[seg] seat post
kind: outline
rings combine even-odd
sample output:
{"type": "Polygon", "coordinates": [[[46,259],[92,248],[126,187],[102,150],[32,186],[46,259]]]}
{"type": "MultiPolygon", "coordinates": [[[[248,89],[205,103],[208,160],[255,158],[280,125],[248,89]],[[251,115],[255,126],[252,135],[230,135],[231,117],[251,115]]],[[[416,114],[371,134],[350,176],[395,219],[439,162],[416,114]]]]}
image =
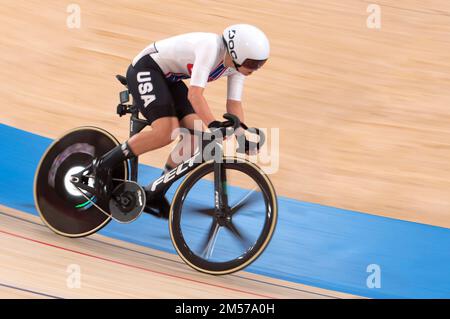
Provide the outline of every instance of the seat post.
{"type": "MultiPolygon", "coordinates": [[[[139,118],[139,111],[137,107],[134,103],[134,101],[133,100],[133,104],[130,109],[131,113],[130,122],[130,137],[134,136],[135,135],[144,129],[149,123],[145,120],[139,118]]],[[[138,156],[130,160],[131,177],[131,181],[137,182],[138,170],[138,156]]]]}

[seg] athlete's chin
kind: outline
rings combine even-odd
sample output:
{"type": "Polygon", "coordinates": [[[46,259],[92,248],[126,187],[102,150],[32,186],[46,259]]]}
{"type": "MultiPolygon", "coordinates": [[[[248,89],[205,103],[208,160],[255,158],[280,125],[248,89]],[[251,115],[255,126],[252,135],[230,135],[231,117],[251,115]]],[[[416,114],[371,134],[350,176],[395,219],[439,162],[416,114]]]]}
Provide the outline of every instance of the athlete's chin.
{"type": "Polygon", "coordinates": [[[241,72],[243,71],[239,72],[245,76],[248,76],[252,74],[254,72],[241,72]]]}

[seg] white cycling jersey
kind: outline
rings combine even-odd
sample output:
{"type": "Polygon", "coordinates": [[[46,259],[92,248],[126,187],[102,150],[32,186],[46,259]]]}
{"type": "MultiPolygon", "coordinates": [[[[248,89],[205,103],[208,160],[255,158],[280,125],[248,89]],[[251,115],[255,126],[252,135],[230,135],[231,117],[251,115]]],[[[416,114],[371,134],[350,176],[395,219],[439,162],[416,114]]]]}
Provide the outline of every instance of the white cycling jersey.
{"type": "Polygon", "coordinates": [[[207,82],[213,81],[223,76],[228,77],[227,84],[227,99],[241,101],[245,76],[233,68],[228,68],[223,65],[226,48],[221,35],[210,33],[195,32],[180,35],[157,41],[149,45],[136,56],[133,61],[133,66],[142,57],[149,54],[163,71],[168,81],[174,82],[190,78],[190,86],[206,87],[207,82]]]}

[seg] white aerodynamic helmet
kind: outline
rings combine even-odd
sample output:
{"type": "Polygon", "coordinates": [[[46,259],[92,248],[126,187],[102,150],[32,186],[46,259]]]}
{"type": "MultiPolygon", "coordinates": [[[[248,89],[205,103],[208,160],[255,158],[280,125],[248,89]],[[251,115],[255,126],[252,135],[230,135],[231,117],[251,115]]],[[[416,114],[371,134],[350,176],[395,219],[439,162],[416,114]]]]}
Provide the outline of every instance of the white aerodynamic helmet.
{"type": "Polygon", "coordinates": [[[236,68],[242,66],[255,70],[261,67],[269,57],[270,49],[269,41],[265,34],[258,28],[252,25],[244,24],[235,24],[226,28],[223,33],[223,40],[236,68]]]}

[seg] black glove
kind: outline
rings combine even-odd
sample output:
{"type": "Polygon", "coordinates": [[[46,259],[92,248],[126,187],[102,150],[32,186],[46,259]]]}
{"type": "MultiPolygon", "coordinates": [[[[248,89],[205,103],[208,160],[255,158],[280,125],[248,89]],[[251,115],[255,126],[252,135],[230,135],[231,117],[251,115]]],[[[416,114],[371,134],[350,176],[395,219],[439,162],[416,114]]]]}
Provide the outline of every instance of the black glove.
{"type": "Polygon", "coordinates": [[[213,121],[208,124],[209,131],[210,130],[212,135],[211,136],[212,139],[219,139],[223,138],[222,126],[222,123],[218,121],[213,121]]]}
{"type": "Polygon", "coordinates": [[[244,130],[248,130],[248,127],[245,123],[241,122],[240,121],[240,125],[244,130]]]}
{"type": "Polygon", "coordinates": [[[208,128],[212,129],[215,128],[220,128],[222,123],[219,121],[213,120],[215,121],[213,121],[208,124],[208,128]]]}

